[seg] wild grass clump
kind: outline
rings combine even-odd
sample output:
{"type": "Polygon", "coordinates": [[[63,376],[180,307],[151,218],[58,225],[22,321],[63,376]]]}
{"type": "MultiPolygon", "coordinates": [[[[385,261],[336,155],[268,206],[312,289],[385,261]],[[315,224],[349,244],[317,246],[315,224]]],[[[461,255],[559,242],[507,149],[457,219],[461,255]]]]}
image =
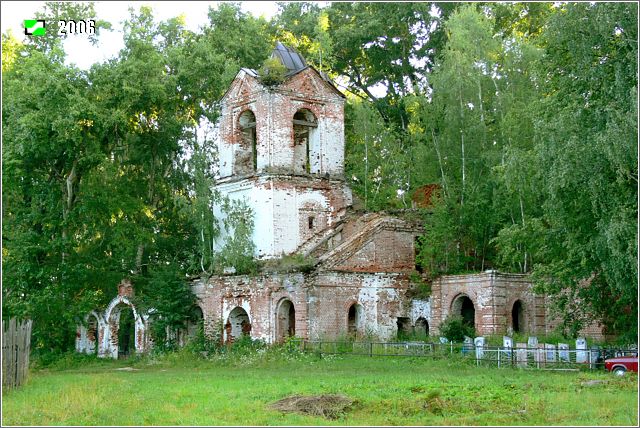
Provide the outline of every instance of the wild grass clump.
{"type": "Polygon", "coordinates": [[[331,419],[336,419],[344,414],[347,409],[353,404],[354,400],[343,395],[331,394],[324,394],[309,396],[295,395],[284,398],[270,405],[270,408],[283,412],[293,412],[311,415],[331,419]]]}
{"type": "Polygon", "coordinates": [[[266,260],[260,262],[260,270],[264,272],[269,272],[284,273],[297,272],[308,273],[312,271],[318,261],[310,256],[305,256],[301,254],[295,254],[293,255],[286,255],[279,258],[266,260]]]}
{"type": "MultiPolygon", "coordinates": [[[[122,360],[115,360],[107,358],[98,358],[96,354],[91,355],[83,354],[72,351],[61,353],[50,353],[32,354],[31,359],[30,368],[34,370],[66,370],[94,368],[98,368],[116,364],[122,365],[122,360]]],[[[139,357],[131,357],[131,361],[135,360],[139,360],[139,357]]]]}
{"type": "Polygon", "coordinates": [[[299,338],[292,337],[280,344],[267,345],[264,341],[245,336],[236,339],[233,343],[224,344],[197,336],[181,349],[168,351],[152,351],[145,360],[139,362],[143,365],[152,365],[186,367],[194,366],[219,365],[234,367],[243,367],[266,365],[274,362],[301,361],[312,361],[317,360],[318,356],[311,353],[302,352],[299,338]]]}

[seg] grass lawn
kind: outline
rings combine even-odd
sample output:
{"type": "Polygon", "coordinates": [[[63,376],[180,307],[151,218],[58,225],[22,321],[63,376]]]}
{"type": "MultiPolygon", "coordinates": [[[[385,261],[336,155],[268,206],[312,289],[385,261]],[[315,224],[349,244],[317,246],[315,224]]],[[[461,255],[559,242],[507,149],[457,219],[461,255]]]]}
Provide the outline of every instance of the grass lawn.
{"type": "Polygon", "coordinates": [[[28,383],[19,389],[2,393],[2,425],[394,425],[638,425],[638,378],[635,373],[618,378],[604,372],[550,372],[530,370],[483,368],[457,362],[413,358],[325,357],[307,356],[267,358],[254,355],[213,361],[174,358],[161,360],[115,361],[92,363],[75,369],[32,371],[28,383]],[[337,420],[271,410],[269,404],[293,394],[307,395],[326,394],[342,394],[356,400],[337,420]],[[138,370],[116,370],[124,364],[138,370]]]}

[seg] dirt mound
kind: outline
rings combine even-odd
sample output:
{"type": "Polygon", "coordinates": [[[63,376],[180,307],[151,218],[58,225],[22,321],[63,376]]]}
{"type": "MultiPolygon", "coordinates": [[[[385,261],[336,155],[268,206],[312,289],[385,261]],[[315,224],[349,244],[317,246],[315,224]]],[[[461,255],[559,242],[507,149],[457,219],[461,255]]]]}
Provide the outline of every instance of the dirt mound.
{"type": "Polygon", "coordinates": [[[305,396],[295,395],[284,398],[270,405],[272,409],[284,412],[294,412],[334,419],[338,418],[354,401],[348,397],[341,395],[323,394],[325,395],[305,396]]]}

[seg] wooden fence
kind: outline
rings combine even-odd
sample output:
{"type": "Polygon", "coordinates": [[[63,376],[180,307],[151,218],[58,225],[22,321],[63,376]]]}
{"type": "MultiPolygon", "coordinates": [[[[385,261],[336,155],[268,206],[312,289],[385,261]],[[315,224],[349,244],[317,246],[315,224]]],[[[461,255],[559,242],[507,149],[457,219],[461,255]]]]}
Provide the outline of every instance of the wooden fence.
{"type": "Polygon", "coordinates": [[[28,320],[19,322],[13,317],[9,322],[3,320],[2,325],[2,370],[3,388],[8,389],[18,387],[25,381],[28,372],[31,336],[32,320],[28,320]]]}

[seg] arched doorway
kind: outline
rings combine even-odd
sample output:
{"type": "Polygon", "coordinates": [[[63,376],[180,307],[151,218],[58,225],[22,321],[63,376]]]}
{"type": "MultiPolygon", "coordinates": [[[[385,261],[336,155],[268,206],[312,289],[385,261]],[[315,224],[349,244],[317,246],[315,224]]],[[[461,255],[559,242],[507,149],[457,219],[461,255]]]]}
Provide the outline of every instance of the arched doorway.
{"type": "Polygon", "coordinates": [[[289,299],[284,299],[280,304],[277,313],[277,332],[278,336],[277,340],[282,341],[289,337],[295,336],[295,308],[293,304],[289,299]]]}
{"type": "Polygon", "coordinates": [[[347,321],[347,331],[349,336],[355,336],[363,333],[363,310],[362,305],[355,303],[349,307],[347,321]]]}
{"type": "Polygon", "coordinates": [[[462,295],[454,300],[452,307],[452,315],[460,316],[465,324],[475,329],[475,308],[473,302],[467,295],[462,295]]]}
{"type": "Polygon", "coordinates": [[[398,317],[396,322],[397,326],[397,338],[400,340],[405,340],[410,337],[412,328],[411,321],[409,317],[398,317]]]}
{"type": "Polygon", "coordinates": [[[417,336],[421,338],[427,338],[429,335],[429,325],[426,319],[422,317],[421,317],[416,320],[415,324],[414,331],[416,335],[417,336]]]}
{"type": "Polygon", "coordinates": [[[512,327],[514,333],[521,333],[525,331],[524,310],[522,302],[520,300],[516,300],[513,305],[512,312],[512,327]]]}
{"type": "Polygon", "coordinates": [[[111,301],[105,312],[104,320],[106,324],[100,331],[105,337],[101,339],[104,349],[100,349],[101,356],[108,356],[115,359],[125,357],[134,353],[141,353],[147,350],[148,344],[147,327],[146,318],[143,318],[130,301],[128,297],[120,295],[111,301]]]}
{"type": "Polygon", "coordinates": [[[86,353],[89,354],[98,355],[98,351],[100,344],[100,326],[97,318],[95,314],[91,313],[88,317],[87,336],[87,346],[86,353]]]}
{"type": "Polygon", "coordinates": [[[186,333],[189,340],[194,338],[198,335],[199,330],[203,328],[203,313],[202,309],[197,305],[192,312],[190,319],[187,324],[187,329],[186,333]]]}
{"type": "Polygon", "coordinates": [[[225,324],[225,342],[230,343],[244,335],[250,335],[251,328],[250,319],[246,311],[240,307],[235,307],[230,313],[225,324]]]}
{"type": "Polygon", "coordinates": [[[135,353],[135,317],[132,309],[127,305],[122,305],[117,307],[118,327],[117,337],[118,349],[118,358],[127,358],[135,353]]]}

